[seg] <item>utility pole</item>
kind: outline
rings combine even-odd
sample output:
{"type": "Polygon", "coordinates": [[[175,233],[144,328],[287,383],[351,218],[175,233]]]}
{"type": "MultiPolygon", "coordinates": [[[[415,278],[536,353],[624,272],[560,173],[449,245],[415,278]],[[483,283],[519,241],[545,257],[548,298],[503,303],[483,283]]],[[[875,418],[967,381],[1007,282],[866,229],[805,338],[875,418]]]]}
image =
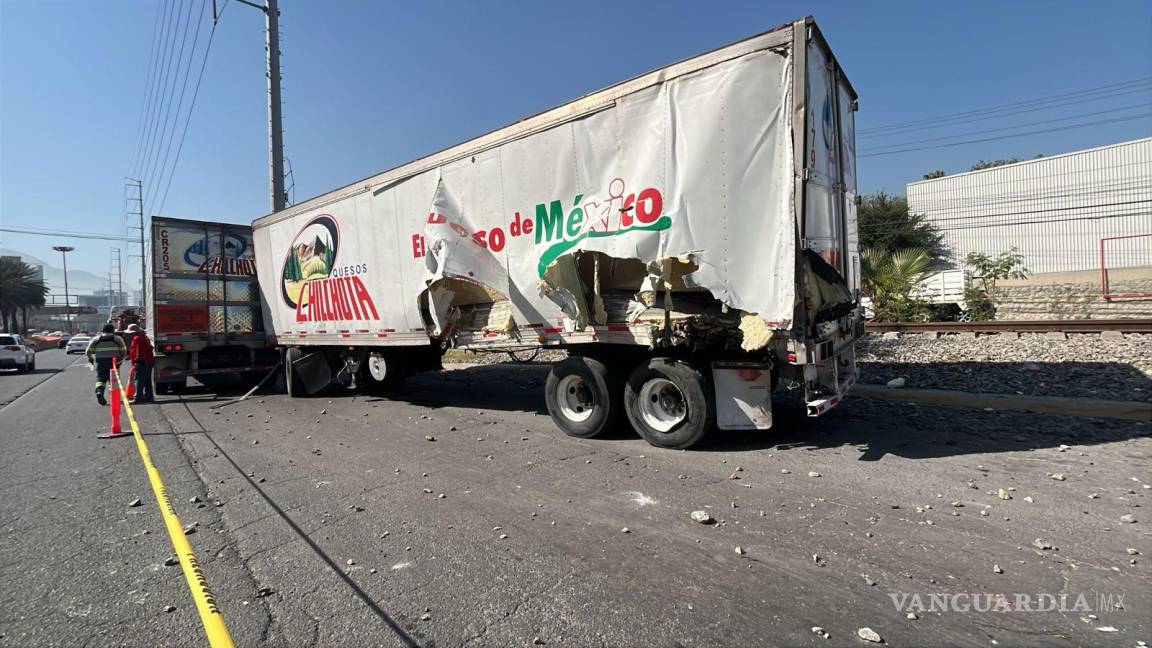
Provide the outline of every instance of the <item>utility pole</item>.
{"type": "Polygon", "coordinates": [[[279,14],[277,0],[266,0],[265,14],[267,27],[266,32],[268,92],[269,140],[271,207],[272,212],[278,212],[286,208],[282,122],[280,53],[279,48],[279,14]]]}
{"type": "Polygon", "coordinates": [[[287,195],[285,189],[281,92],[281,77],[279,39],[279,19],[278,0],[265,0],[264,6],[248,0],[236,0],[241,3],[263,11],[266,17],[266,38],[268,93],[270,200],[271,212],[279,212],[287,207],[287,195]]]}
{"type": "Polygon", "coordinates": [[[71,310],[68,283],[68,274],[67,269],[66,254],[74,250],[74,247],[66,246],[54,246],[53,250],[61,252],[63,261],[65,296],[66,319],[67,323],[68,334],[71,335],[73,331],[71,315],[71,310]]]}

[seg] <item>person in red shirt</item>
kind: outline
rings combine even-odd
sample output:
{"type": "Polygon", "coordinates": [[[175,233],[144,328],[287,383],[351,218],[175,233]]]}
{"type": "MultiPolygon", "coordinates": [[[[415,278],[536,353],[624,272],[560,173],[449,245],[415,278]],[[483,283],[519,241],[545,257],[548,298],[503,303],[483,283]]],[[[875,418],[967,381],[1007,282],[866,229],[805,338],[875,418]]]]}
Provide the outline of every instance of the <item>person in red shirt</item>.
{"type": "Polygon", "coordinates": [[[144,329],[135,324],[128,325],[127,332],[132,335],[129,347],[129,356],[133,364],[136,387],[136,397],[131,401],[133,404],[154,402],[154,396],[152,376],[154,362],[154,354],[152,345],[144,329]]]}

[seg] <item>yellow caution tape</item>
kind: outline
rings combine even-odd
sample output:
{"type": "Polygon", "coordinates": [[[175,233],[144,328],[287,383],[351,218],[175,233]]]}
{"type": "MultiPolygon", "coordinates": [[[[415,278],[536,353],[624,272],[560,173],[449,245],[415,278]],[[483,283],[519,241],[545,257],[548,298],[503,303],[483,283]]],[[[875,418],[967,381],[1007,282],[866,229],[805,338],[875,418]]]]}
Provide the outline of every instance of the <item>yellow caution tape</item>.
{"type": "Polygon", "coordinates": [[[165,486],[151,459],[149,450],[140,431],[124,390],[119,388],[121,384],[117,368],[112,368],[112,377],[122,400],[137,447],[147,472],[153,491],[160,506],[171,541],[179,560],[198,611],[211,648],[233,648],[234,644],[224,624],[222,615],[202,569],[192,550],[165,486]]]}

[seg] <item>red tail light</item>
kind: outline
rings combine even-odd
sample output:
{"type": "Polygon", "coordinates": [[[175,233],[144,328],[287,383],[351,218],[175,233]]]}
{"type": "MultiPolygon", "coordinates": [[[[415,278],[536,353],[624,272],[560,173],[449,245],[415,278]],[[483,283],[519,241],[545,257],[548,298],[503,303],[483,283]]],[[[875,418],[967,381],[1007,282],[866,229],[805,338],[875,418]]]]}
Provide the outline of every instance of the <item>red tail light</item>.
{"type": "Polygon", "coordinates": [[[162,346],[162,351],[164,352],[183,351],[183,344],[166,344],[162,346]]]}
{"type": "Polygon", "coordinates": [[[6,345],[5,350],[10,351],[19,351],[22,349],[18,346],[7,346],[6,345]]]}
{"type": "Polygon", "coordinates": [[[797,357],[796,353],[792,352],[789,352],[786,357],[788,362],[793,363],[797,362],[797,357]]]}

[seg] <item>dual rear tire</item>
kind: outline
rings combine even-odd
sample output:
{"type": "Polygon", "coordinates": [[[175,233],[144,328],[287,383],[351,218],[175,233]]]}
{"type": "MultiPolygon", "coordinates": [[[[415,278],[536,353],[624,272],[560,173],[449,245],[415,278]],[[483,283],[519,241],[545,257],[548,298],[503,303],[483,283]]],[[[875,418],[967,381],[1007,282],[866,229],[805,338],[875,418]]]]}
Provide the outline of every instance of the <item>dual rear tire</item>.
{"type": "Polygon", "coordinates": [[[669,358],[647,358],[633,369],[626,382],[618,380],[603,362],[588,357],[570,356],[553,367],[546,381],[546,404],[554,421],[567,435],[583,438],[596,437],[613,427],[623,413],[634,430],[650,444],[660,447],[678,449],[690,447],[700,441],[712,428],[715,414],[711,388],[703,374],[687,362],[669,358]]]}

